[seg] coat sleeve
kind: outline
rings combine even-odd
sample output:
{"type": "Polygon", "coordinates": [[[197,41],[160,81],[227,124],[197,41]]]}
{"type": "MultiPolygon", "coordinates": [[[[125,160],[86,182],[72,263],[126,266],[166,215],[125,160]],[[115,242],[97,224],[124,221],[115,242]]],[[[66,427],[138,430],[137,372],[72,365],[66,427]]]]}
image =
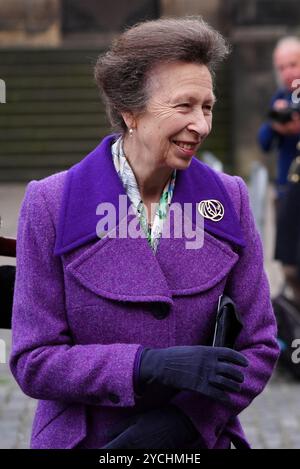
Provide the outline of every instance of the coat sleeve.
{"type": "Polygon", "coordinates": [[[12,333],[12,349],[9,362],[12,373],[25,394],[37,399],[84,403],[84,404],[122,407],[135,405],[135,397],[133,383],[133,370],[136,355],[141,346],[140,344],[74,344],[66,313],[64,291],[64,279],[61,258],[53,256],[55,237],[55,226],[45,199],[42,182],[32,181],[28,185],[22,204],[18,223],[16,283],[13,304],[12,333]]]}
{"type": "Polygon", "coordinates": [[[225,428],[230,419],[236,416],[247,407],[256,396],[262,392],[270,377],[279,355],[279,349],[276,338],[277,332],[277,326],[271,303],[269,285],[264,268],[262,243],[254,221],[250,206],[247,186],[240,177],[235,176],[234,178],[238,184],[241,197],[241,206],[240,221],[247,246],[241,252],[240,258],[232,270],[227,280],[226,291],[235,302],[243,320],[244,326],[236,342],[236,349],[245,355],[249,361],[249,366],[243,369],[245,373],[245,378],[240,393],[229,393],[230,403],[225,405],[194,392],[188,391],[181,391],[171,401],[189,416],[198,430],[208,448],[213,448],[218,437],[225,428]]]}
{"type": "MultiPolygon", "coordinates": [[[[270,121],[265,121],[260,127],[257,134],[257,140],[261,148],[264,152],[268,152],[275,147],[276,143],[279,144],[281,137],[279,133],[273,129],[270,121]]],[[[282,90],[278,90],[275,94],[271,99],[269,105],[270,110],[277,99],[284,99],[284,95],[282,90]]]]}
{"type": "Polygon", "coordinates": [[[264,152],[268,152],[272,149],[275,144],[276,140],[278,140],[278,133],[271,127],[270,123],[266,122],[266,123],[262,124],[258,131],[257,138],[258,142],[260,146],[264,152]]]}

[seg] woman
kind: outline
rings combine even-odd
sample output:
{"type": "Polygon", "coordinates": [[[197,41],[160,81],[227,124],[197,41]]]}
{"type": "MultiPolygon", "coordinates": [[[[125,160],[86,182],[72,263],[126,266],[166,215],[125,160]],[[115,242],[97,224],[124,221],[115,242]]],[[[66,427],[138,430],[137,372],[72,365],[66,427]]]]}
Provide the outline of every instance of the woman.
{"type": "Polygon", "coordinates": [[[17,270],[13,317],[13,347],[10,363],[12,372],[24,392],[39,400],[32,431],[31,448],[229,448],[232,441],[238,447],[249,447],[237,417],[263,389],[270,377],[278,355],[275,324],[263,262],[262,247],[250,210],[247,189],[241,178],[216,173],[193,156],[211,129],[214,99],[212,77],[216,65],[227,53],[227,45],[219,34],[200,19],[184,18],[144,22],[123,33],[108,52],[98,60],[95,69],[96,81],[104,95],[111,123],[118,132],[105,138],[95,150],[69,170],[29,183],[21,210],[18,231],[17,270]],[[243,328],[236,340],[235,349],[212,347],[216,310],[219,297],[225,290],[235,303],[243,321],[243,328]],[[203,242],[200,248],[187,247],[188,236],[173,233],[186,214],[168,217],[174,204],[179,210],[190,204],[189,219],[194,230],[202,233],[203,242]],[[133,224],[141,236],[135,237],[133,224]],[[165,228],[170,221],[170,236],[165,228]]]}

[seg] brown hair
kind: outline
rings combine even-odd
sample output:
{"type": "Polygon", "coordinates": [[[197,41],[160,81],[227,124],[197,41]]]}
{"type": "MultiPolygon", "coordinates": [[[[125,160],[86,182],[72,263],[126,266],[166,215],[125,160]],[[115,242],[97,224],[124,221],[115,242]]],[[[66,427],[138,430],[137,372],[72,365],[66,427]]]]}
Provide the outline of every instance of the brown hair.
{"type": "Polygon", "coordinates": [[[96,63],[94,73],[96,82],[102,94],[106,107],[108,117],[113,128],[124,133],[128,130],[120,112],[128,112],[141,113],[145,108],[148,99],[147,90],[147,79],[152,68],[159,63],[181,61],[206,65],[213,76],[217,65],[229,53],[229,48],[222,35],[205,22],[201,17],[187,17],[175,19],[166,18],[138,23],[120,35],[113,43],[110,49],[103,55],[99,56],[96,63]]]}

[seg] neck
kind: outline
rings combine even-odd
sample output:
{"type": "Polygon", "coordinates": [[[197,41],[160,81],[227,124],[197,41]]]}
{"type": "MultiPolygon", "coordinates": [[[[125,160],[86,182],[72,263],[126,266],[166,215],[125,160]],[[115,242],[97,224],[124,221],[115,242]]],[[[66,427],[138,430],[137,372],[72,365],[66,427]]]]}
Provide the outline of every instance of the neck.
{"type": "Polygon", "coordinates": [[[124,153],[135,175],[141,196],[143,201],[154,202],[158,201],[165,185],[173,171],[172,168],[164,166],[159,166],[152,155],[143,150],[138,149],[130,137],[125,137],[123,144],[124,153]]]}

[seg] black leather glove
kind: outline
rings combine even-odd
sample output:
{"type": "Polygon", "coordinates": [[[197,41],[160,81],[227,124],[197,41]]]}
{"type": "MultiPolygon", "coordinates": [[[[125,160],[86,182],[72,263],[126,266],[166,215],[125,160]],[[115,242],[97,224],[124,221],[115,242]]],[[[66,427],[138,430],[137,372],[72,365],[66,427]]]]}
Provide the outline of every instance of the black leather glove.
{"type": "Polygon", "coordinates": [[[167,406],[135,415],[115,426],[109,433],[109,437],[114,439],[101,448],[103,449],[176,449],[193,443],[198,440],[199,434],[192,422],[180,409],[170,403],[167,406]]]}
{"type": "Polygon", "coordinates": [[[229,397],[225,392],[239,392],[244,379],[244,375],[239,367],[244,367],[248,366],[248,361],[245,356],[238,352],[228,348],[205,346],[175,346],[170,348],[156,349],[147,348],[142,352],[139,370],[139,386],[143,391],[148,384],[155,382],[181,390],[190,390],[198,392],[220,401],[229,402],[229,397]]]}

